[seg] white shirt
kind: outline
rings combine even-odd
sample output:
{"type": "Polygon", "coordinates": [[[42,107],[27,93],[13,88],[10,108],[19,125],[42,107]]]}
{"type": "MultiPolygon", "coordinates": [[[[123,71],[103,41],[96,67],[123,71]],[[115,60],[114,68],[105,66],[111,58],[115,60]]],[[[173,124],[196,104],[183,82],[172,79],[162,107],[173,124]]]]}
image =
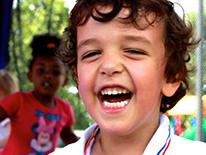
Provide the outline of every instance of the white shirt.
{"type": "MultiPolygon", "coordinates": [[[[163,114],[160,119],[160,124],[158,128],[149,143],[144,151],[143,155],[197,155],[206,155],[206,143],[195,141],[190,140],[174,135],[170,126],[169,120],[168,117],[163,114]]],[[[80,140],[75,143],[66,146],[66,147],[62,148],[58,148],[52,153],[50,155],[91,155],[90,153],[90,149],[93,143],[92,144],[93,139],[91,137],[95,138],[95,134],[97,133],[98,129],[96,124],[93,124],[93,125],[86,129],[83,136],[80,139],[80,140]],[[87,153],[85,154],[84,153],[86,142],[88,146],[88,142],[87,142],[89,138],[91,138],[90,143],[86,150],[87,153]],[[94,136],[90,135],[94,134],[94,136]]]]}
{"type": "MultiPolygon", "coordinates": [[[[6,126],[9,122],[10,124],[10,120],[7,118],[1,122],[0,123],[0,142],[1,142],[6,140],[4,139],[7,138],[9,135],[9,130],[6,126]]],[[[0,143],[0,149],[2,146],[2,144],[0,143]]]]}

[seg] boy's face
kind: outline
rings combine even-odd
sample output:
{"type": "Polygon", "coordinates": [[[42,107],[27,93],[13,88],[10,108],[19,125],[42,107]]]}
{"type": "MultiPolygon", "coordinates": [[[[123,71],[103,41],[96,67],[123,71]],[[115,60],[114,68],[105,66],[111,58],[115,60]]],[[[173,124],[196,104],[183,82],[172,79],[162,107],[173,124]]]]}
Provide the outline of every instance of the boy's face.
{"type": "Polygon", "coordinates": [[[29,78],[31,82],[33,82],[35,89],[35,90],[39,95],[46,96],[53,96],[60,87],[63,86],[64,83],[66,79],[66,73],[65,68],[62,62],[58,59],[54,57],[37,57],[34,63],[33,64],[32,68],[29,72],[29,78]]]}
{"type": "MultiPolygon", "coordinates": [[[[158,126],[161,97],[162,95],[171,96],[176,90],[179,84],[167,83],[164,75],[166,60],[165,56],[164,37],[164,26],[163,21],[155,23],[144,30],[139,30],[128,24],[127,25],[121,24],[116,19],[106,23],[100,23],[91,18],[86,24],[77,28],[77,53],[78,57],[77,66],[77,78],[80,95],[88,111],[92,117],[103,130],[116,135],[126,135],[136,131],[141,135],[141,131],[152,131],[158,126]]],[[[119,15],[121,17],[127,14],[126,10],[122,10],[119,15]]],[[[145,24],[145,20],[141,19],[141,24],[145,24]]],[[[151,14],[149,18],[153,18],[151,14]]]]}

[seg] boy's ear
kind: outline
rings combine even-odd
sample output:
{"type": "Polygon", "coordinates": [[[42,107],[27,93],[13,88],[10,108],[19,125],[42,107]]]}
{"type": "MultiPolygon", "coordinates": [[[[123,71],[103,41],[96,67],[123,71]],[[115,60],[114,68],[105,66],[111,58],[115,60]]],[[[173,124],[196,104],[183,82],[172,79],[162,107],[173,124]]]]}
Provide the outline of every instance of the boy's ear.
{"type": "Polygon", "coordinates": [[[169,97],[173,96],[179,87],[180,85],[180,81],[176,82],[172,82],[174,83],[166,82],[163,84],[162,92],[165,96],[169,97]]]}

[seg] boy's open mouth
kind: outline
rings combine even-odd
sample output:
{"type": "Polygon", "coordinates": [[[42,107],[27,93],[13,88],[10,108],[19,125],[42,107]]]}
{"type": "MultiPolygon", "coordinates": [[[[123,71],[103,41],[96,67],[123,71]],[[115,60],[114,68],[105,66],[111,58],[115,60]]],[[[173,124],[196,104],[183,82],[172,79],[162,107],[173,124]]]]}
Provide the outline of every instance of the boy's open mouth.
{"type": "Polygon", "coordinates": [[[101,90],[99,94],[99,97],[102,102],[104,108],[111,109],[119,109],[124,107],[128,104],[130,99],[131,99],[132,95],[133,94],[129,91],[125,89],[121,88],[107,88],[102,90],[101,90]]]}

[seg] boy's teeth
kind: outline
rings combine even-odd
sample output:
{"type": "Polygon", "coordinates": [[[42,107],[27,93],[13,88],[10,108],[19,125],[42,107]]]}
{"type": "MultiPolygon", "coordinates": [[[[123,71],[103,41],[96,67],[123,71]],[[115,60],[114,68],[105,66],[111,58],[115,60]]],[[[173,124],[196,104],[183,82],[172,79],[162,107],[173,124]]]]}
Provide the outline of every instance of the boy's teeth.
{"type": "Polygon", "coordinates": [[[121,88],[109,88],[101,90],[100,95],[100,100],[101,100],[104,107],[110,109],[119,109],[123,108],[127,105],[128,105],[129,102],[131,98],[131,92],[125,89],[121,88]]]}
{"type": "Polygon", "coordinates": [[[113,103],[106,101],[103,102],[103,103],[105,107],[112,108],[119,108],[123,107],[127,105],[129,101],[127,100],[123,101],[117,102],[111,102],[113,103]]]}
{"type": "Polygon", "coordinates": [[[112,95],[121,94],[125,94],[129,92],[126,90],[110,89],[105,89],[107,90],[102,90],[101,93],[103,95],[112,95]]]}

